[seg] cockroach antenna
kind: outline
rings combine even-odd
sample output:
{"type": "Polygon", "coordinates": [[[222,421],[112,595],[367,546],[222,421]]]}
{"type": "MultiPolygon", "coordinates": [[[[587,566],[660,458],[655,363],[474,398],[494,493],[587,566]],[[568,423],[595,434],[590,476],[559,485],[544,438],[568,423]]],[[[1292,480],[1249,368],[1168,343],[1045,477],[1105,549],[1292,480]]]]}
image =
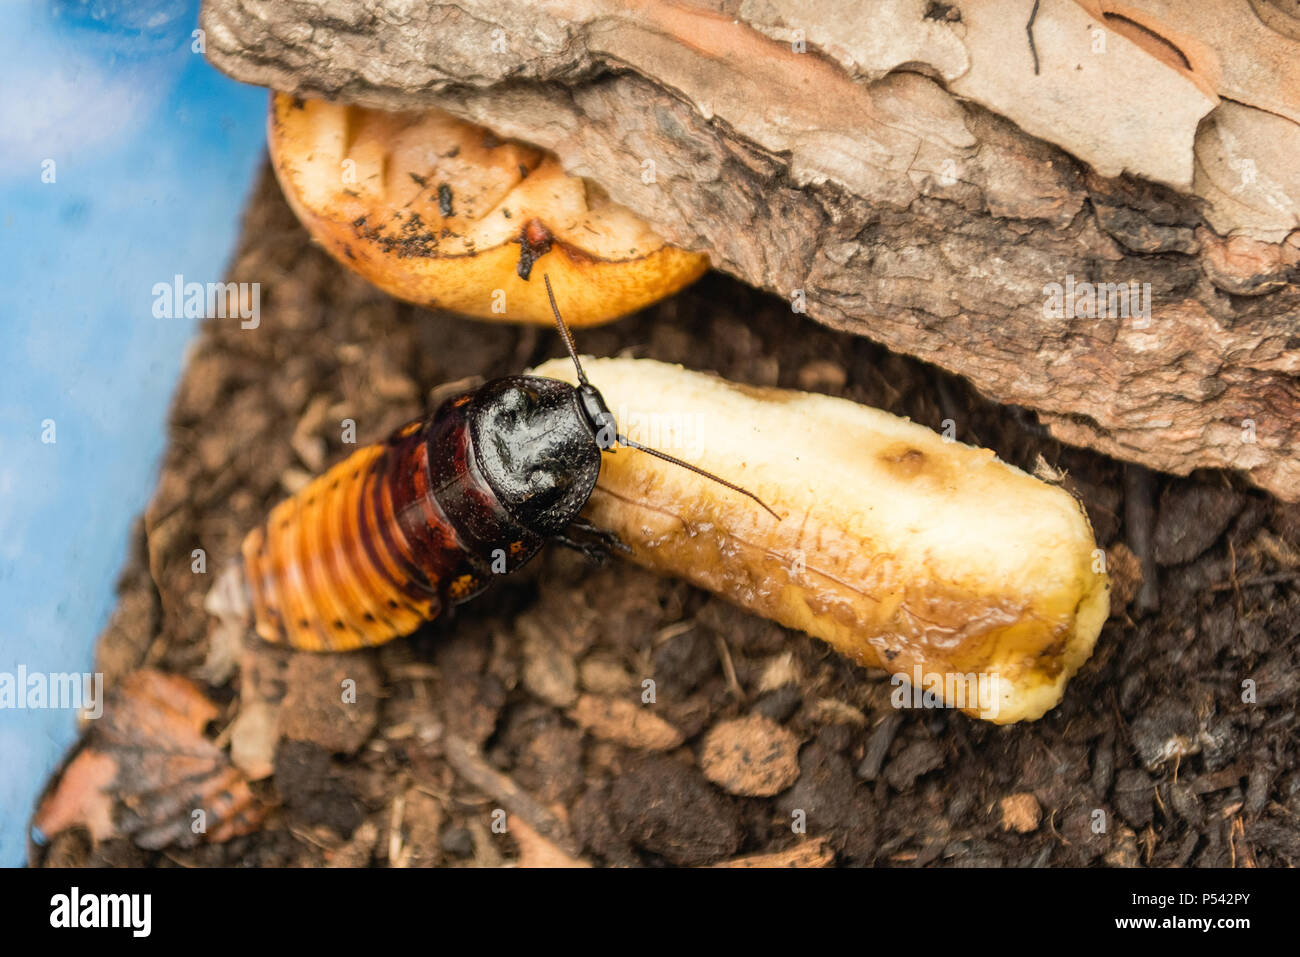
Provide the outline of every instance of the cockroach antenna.
{"type": "Polygon", "coordinates": [[[549,300],[557,326],[569,354],[575,366],[580,385],[590,385],[580,362],[573,337],[560,313],[548,274],[544,274],[543,277],[549,300]]]}
{"type": "Polygon", "coordinates": [[[620,433],[617,437],[619,444],[645,452],[660,459],[698,474],[741,494],[751,499],[780,522],[780,516],[754,493],[738,485],[724,479],[711,472],[656,449],[637,443],[620,433]]]}
{"type": "MultiPolygon", "coordinates": [[[[780,516],[754,493],[700,467],[648,446],[635,442],[620,432],[615,435],[620,445],[644,452],[669,463],[690,471],[743,495],[751,499],[780,522],[780,516]]],[[[580,386],[595,392],[586,376],[579,359],[573,337],[561,315],[548,275],[544,274],[543,279],[557,326],[569,354],[575,366],[580,386]]],[[[613,422],[613,415],[605,408],[604,413],[613,422]]],[[[610,447],[603,451],[614,452],[610,447]]],[[[601,398],[602,409],[604,404],[601,398]]]]}

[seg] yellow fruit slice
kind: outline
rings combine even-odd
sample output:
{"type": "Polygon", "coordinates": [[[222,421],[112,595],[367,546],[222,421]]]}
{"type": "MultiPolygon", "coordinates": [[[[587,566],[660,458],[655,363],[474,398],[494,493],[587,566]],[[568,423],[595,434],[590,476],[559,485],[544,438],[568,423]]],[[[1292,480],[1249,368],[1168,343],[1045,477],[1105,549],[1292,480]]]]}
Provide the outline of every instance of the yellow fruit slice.
{"type": "Polygon", "coordinates": [[[611,201],[596,185],[566,174],[553,156],[524,144],[501,141],[489,131],[434,109],[415,113],[391,113],[273,93],[268,132],[272,162],[286,198],[311,235],[338,260],[398,299],[484,318],[549,324],[553,321],[541,274],[546,273],[563,296],[565,320],[575,326],[604,323],[666,297],[699,277],[708,268],[708,257],[667,244],[633,213],[611,201]]]}

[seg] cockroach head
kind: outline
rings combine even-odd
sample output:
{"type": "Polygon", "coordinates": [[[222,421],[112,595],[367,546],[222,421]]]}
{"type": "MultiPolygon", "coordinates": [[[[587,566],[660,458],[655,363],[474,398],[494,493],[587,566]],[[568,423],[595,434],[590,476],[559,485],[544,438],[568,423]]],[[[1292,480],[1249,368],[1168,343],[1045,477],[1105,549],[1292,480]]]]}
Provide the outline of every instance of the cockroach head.
{"type": "Polygon", "coordinates": [[[602,395],[591,383],[583,382],[576,390],[583,413],[595,436],[597,447],[603,451],[612,448],[618,440],[618,430],[615,418],[602,395]]]}
{"type": "Polygon", "coordinates": [[[580,361],[572,335],[562,317],[548,275],[543,277],[558,330],[575,367],[578,382],[577,391],[583,414],[595,437],[597,447],[601,452],[611,450],[617,444],[640,450],[727,487],[750,498],[779,521],[780,517],[755,494],[706,470],[661,451],[640,444],[619,433],[615,419],[598,390],[588,381],[580,361]]]}
{"type": "MultiPolygon", "coordinates": [[[[543,535],[557,534],[577,516],[593,489],[600,470],[600,451],[593,442],[594,429],[589,426],[586,400],[581,391],[562,381],[535,376],[513,376],[491,381],[478,390],[467,415],[477,464],[501,503],[514,518],[543,535]]],[[[592,391],[600,405],[599,393],[592,391]]]]}

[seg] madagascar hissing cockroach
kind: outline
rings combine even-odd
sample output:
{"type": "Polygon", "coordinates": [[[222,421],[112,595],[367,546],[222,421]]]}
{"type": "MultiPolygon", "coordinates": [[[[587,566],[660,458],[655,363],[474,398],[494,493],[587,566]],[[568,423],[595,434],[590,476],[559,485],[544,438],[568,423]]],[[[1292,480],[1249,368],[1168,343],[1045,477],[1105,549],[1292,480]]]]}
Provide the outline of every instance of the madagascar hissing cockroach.
{"type": "Polygon", "coordinates": [[[577,521],[600,476],[601,454],[622,447],[637,449],[693,471],[767,506],[750,491],[623,435],[600,392],[585,378],[571,335],[560,314],[548,277],[544,277],[556,324],[577,371],[578,385],[528,374],[498,378],[445,400],[431,416],[407,424],[385,442],[363,448],[272,509],[265,523],[249,532],[242,543],[242,570],[223,579],[221,589],[236,589],[224,604],[246,610],[259,637],[308,651],[344,651],[376,645],[409,633],[444,610],[478,595],[496,574],[513,573],[535,555],[548,540],[557,540],[594,556],[601,554],[600,531],[577,521]],[[597,544],[574,542],[564,534],[572,526],[597,534],[597,544]]]}

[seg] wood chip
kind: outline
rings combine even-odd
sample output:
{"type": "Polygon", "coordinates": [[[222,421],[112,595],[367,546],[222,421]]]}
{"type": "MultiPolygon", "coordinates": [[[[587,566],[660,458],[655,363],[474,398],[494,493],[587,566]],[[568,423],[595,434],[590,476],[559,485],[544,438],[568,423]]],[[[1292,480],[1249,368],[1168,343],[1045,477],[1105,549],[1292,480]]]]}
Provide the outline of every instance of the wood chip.
{"type": "Polygon", "coordinates": [[[1031,832],[1038,828],[1041,817],[1041,808],[1033,793],[1023,792],[1005,797],[998,803],[1001,811],[1003,829],[1023,834],[1031,832]]]}
{"type": "Polygon", "coordinates": [[[783,851],[745,856],[714,864],[710,866],[722,868],[779,868],[783,867],[818,868],[830,866],[834,861],[835,856],[826,838],[812,838],[783,851]]]}
{"type": "Polygon", "coordinates": [[[230,752],[232,762],[251,780],[260,780],[270,776],[274,770],[274,757],[279,735],[279,707],[260,700],[253,700],[242,706],[230,729],[230,752]]]}
{"type": "Polygon", "coordinates": [[[655,751],[669,750],[681,744],[684,738],[681,732],[651,710],[651,706],[642,706],[625,699],[609,698],[584,693],[569,714],[571,719],[593,736],[634,748],[655,751]]]}
{"type": "Polygon", "coordinates": [[[573,658],[554,642],[546,640],[540,632],[531,632],[526,635],[523,648],[524,659],[522,679],[524,685],[530,693],[557,708],[567,708],[573,705],[577,698],[578,670],[573,658]]]}
{"type": "Polygon", "coordinates": [[[329,752],[354,754],[368,740],[378,723],[379,674],[372,659],[364,655],[324,655],[298,654],[293,656],[288,666],[286,682],[288,687],[280,717],[280,731],[286,737],[317,744],[329,752]]]}
{"type": "Polygon", "coordinates": [[[711,781],[733,794],[748,796],[772,796],[791,786],[799,776],[798,752],[800,743],[793,734],[775,722],[757,713],[745,717],[719,723],[709,731],[704,741],[700,762],[705,775],[711,781]]]}

